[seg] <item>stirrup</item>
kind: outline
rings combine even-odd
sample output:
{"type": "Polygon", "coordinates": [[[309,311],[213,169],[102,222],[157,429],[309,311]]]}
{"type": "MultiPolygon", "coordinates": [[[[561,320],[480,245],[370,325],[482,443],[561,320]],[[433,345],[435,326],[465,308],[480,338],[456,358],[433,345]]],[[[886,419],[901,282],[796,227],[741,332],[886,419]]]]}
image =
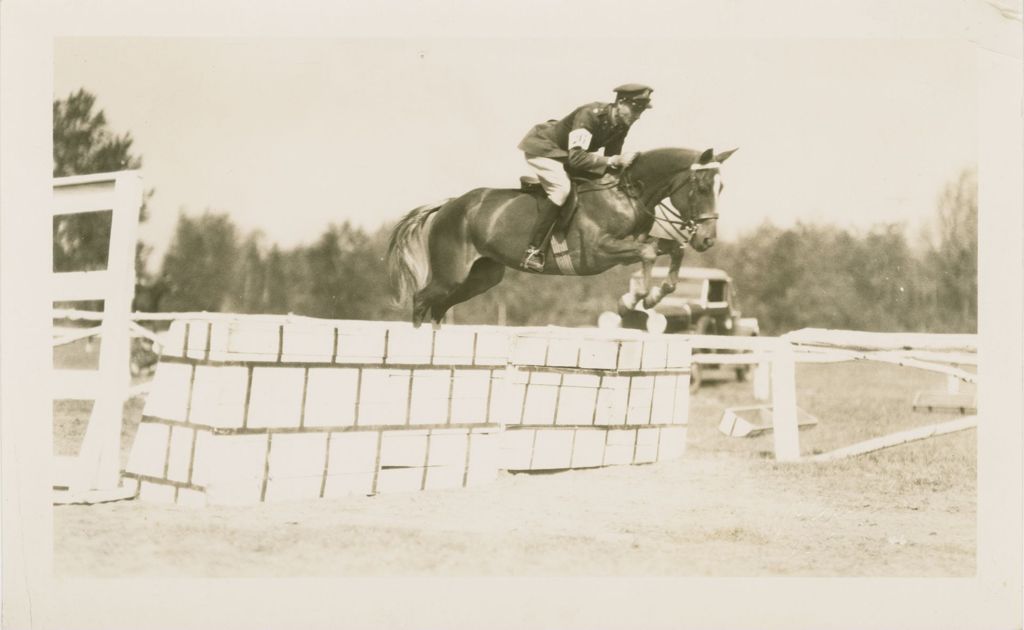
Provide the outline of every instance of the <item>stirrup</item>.
{"type": "Polygon", "coordinates": [[[545,259],[543,251],[535,247],[530,246],[526,251],[526,255],[522,261],[521,266],[524,270],[535,271],[542,271],[544,267],[545,259]]]}

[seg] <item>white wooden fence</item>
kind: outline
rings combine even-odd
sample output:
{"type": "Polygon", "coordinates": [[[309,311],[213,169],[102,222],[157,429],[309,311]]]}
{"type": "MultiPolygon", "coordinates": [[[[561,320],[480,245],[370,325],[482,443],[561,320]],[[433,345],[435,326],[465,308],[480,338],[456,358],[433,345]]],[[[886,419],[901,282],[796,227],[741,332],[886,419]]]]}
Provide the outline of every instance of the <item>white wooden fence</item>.
{"type": "MultiPolygon", "coordinates": [[[[795,365],[802,362],[836,362],[852,360],[870,360],[927,370],[947,375],[952,391],[956,382],[977,383],[977,375],[956,366],[977,365],[977,336],[911,333],[879,333],[817,329],[803,329],[778,337],[732,337],[697,335],[691,336],[694,362],[700,364],[755,366],[754,391],[756,399],[771,400],[775,458],[779,461],[801,461],[799,441],[795,365]],[[731,354],[703,352],[708,350],[731,350],[731,354]]],[[[805,459],[805,461],[828,461],[911,441],[976,427],[977,415],[882,437],[805,459]]]]}
{"type": "Polygon", "coordinates": [[[57,502],[89,502],[119,498],[131,493],[120,486],[120,444],[122,428],[122,408],[129,391],[130,316],[135,284],[134,262],[139,214],[143,193],[141,176],[134,171],[59,178],[53,180],[53,216],[111,211],[111,226],[107,264],[105,270],[54,272],[51,295],[53,301],[103,300],[103,310],[99,325],[95,330],[67,332],[54,339],[54,345],[71,342],[95,333],[102,336],[98,370],[54,369],[52,399],[94,400],[91,414],[78,455],[56,457],[53,485],[57,502]]]}

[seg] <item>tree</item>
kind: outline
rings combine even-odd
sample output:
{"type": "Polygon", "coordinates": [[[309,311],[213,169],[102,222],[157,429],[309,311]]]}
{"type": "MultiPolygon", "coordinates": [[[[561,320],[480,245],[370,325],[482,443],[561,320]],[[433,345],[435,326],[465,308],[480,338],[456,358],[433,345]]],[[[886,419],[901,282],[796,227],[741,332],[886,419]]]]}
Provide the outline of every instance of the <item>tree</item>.
{"type": "Polygon", "coordinates": [[[969,168],[961,172],[957,178],[945,187],[939,198],[933,236],[925,262],[933,284],[934,307],[943,312],[944,330],[958,332],[977,332],[977,294],[978,290],[977,267],[978,246],[977,225],[977,173],[975,169],[969,168]]]}
{"type": "MultiPolygon", "coordinates": [[[[142,158],[131,153],[133,141],[130,132],[118,136],[108,126],[103,110],[94,111],[97,97],[82,89],[63,100],[53,101],[53,176],[58,177],[137,169],[142,167],[142,158]]],[[[86,213],[63,216],[55,219],[53,229],[54,259],[54,271],[86,271],[106,268],[111,224],[109,213],[86,213]]],[[[153,291],[149,290],[152,279],[146,274],[146,263],[151,249],[140,241],[136,247],[137,301],[148,305],[153,303],[153,291]]],[[[145,192],[139,220],[144,222],[147,217],[147,202],[156,191],[150,189],[145,192]]]]}
{"type": "Polygon", "coordinates": [[[240,248],[240,254],[233,278],[235,284],[228,297],[227,309],[233,312],[250,313],[260,313],[267,312],[267,269],[263,252],[263,234],[259,231],[254,231],[247,236],[240,248]]]}
{"type": "Polygon", "coordinates": [[[282,314],[290,312],[290,307],[288,261],[277,245],[273,244],[267,256],[266,265],[266,299],[264,312],[272,314],[282,314]]]}
{"type": "Polygon", "coordinates": [[[236,274],[236,263],[239,251],[237,229],[226,214],[216,214],[208,211],[199,217],[191,218],[183,214],[179,216],[176,231],[162,265],[160,276],[168,288],[161,306],[172,311],[222,311],[235,299],[231,291],[237,287],[236,274]]]}

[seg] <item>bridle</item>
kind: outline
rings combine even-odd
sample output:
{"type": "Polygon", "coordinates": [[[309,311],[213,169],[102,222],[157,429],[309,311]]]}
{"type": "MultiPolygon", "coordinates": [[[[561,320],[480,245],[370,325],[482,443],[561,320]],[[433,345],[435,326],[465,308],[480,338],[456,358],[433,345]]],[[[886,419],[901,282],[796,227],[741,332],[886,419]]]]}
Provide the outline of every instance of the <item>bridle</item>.
{"type": "Polygon", "coordinates": [[[683,217],[678,209],[670,203],[666,204],[669,199],[684,188],[692,184],[694,180],[693,174],[697,171],[721,168],[719,162],[710,162],[706,164],[694,164],[677,176],[678,183],[674,182],[665,195],[653,207],[661,208],[665,214],[673,218],[659,217],[653,208],[648,211],[645,207],[643,211],[651,214],[655,221],[671,226],[673,230],[681,234],[683,245],[688,244],[697,232],[699,225],[705,222],[718,219],[720,215],[716,212],[703,213],[697,216],[683,217]]]}
{"type": "Polygon", "coordinates": [[[666,194],[655,204],[649,208],[647,203],[637,203],[642,195],[637,191],[643,186],[631,176],[628,169],[615,181],[603,185],[599,184],[585,190],[577,191],[577,194],[615,188],[622,190],[638,212],[650,215],[654,221],[669,225],[682,236],[681,244],[686,245],[694,237],[700,224],[720,218],[717,212],[706,213],[693,217],[683,217],[678,209],[665,202],[677,193],[694,182],[694,172],[702,170],[718,169],[721,165],[718,161],[701,164],[696,163],[679,173],[670,185],[666,194]],[[659,217],[653,208],[660,208],[672,218],[659,217]]]}

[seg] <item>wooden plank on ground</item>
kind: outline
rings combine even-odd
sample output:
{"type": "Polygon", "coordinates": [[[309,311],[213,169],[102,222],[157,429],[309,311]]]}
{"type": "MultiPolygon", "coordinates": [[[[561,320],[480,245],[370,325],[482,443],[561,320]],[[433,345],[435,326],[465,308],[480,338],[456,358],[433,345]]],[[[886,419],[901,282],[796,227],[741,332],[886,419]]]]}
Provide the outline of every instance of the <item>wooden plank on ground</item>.
{"type": "Polygon", "coordinates": [[[926,439],[940,435],[971,429],[977,427],[977,416],[974,415],[946,422],[895,433],[859,443],[829,452],[805,458],[805,461],[818,462],[832,461],[868,453],[914,441],[926,439]]]}

